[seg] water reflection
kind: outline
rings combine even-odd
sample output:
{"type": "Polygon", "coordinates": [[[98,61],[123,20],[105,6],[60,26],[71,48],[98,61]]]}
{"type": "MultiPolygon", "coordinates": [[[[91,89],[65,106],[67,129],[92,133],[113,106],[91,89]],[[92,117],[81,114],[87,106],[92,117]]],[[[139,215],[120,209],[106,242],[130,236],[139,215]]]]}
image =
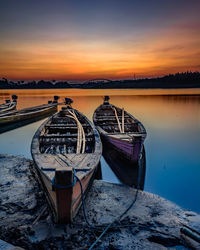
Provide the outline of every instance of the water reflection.
{"type": "Polygon", "coordinates": [[[121,183],[137,188],[137,187],[142,190],[144,189],[145,176],[146,166],[146,160],[145,151],[143,147],[142,158],[139,164],[134,164],[129,161],[126,159],[121,157],[118,152],[111,147],[108,146],[110,145],[103,144],[103,156],[109,166],[110,167],[121,182],[121,183]]]}
{"type": "Polygon", "coordinates": [[[31,157],[30,148],[32,139],[37,129],[46,119],[41,120],[28,125],[0,134],[0,153],[3,154],[8,154],[24,156],[25,157],[31,159],[31,157]]]}

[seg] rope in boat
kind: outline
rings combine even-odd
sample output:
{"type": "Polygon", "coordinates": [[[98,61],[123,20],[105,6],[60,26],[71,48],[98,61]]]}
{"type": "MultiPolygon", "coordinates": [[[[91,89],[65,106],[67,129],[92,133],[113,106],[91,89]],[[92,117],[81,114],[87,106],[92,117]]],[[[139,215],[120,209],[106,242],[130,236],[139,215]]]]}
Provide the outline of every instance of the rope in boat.
{"type": "Polygon", "coordinates": [[[82,147],[82,151],[81,153],[84,153],[85,151],[85,146],[86,142],[85,133],[83,127],[77,117],[74,111],[71,112],[69,109],[69,113],[73,116],[77,123],[79,134],[79,146],[78,150],[79,154],[81,150],[81,145],[82,147]]]}
{"type": "Polygon", "coordinates": [[[124,108],[122,108],[122,133],[124,133],[124,108]]]}
{"type": "Polygon", "coordinates": [[[101,234],[94,243],[90,246],[89,250],[92,250],[94,247],[108,230],[112,225],[113,227],[114,223],[119,222],[124,215],[132,208],[135,203],[136,202],[139,190],[141,174],[141,168],[142,152],[143,148],[142,146],[140,153],[138,164],[139,169],[138,173],[137,184],[137,188],[134,200],[132,202],[127,209],[112,222],[109,224],[107,226],[103,231],[101,234]]]}
{"type": "Polygon", "coordinates": [[[78,127],[77,135],[78,133],[77,138],[77,148],[76,152],[77,154],[80,153],[84,153],[85,151],[86,140],[85,133],[83,127],[77,117],[74,111],[72,111],[68,110],[68,112],[72,115],[66,115],[69,117],[73,119],[77,122],[77,129],[78,127]]]}

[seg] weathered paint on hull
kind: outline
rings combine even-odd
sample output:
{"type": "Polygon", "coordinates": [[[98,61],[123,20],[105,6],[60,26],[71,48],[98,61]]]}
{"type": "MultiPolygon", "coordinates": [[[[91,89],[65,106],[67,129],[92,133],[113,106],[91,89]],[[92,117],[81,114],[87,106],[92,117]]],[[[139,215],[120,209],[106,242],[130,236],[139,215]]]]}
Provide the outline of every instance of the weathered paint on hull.
{"type": "Polygon", "coordinates": [[[137,163],[140,155],[143,144],[142,138],[138,138],[133,141],[132,143],[125,141],[113,138],[109,136],[103,135],[104,140],[106,140],[112,146],[121,154],[126,158],[130,160],[135,163],[137,163]]]}

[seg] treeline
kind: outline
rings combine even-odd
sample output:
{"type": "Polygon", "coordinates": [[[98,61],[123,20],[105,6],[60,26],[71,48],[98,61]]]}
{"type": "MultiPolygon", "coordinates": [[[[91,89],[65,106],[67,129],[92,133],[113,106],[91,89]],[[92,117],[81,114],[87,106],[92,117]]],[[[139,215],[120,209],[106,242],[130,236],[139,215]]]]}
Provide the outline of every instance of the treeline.
{"type": "Polygon", "coordinates": [[[136,88],[200,88],[200,72],[185,72],[183,73],[170,74],[163,77],[151,78],[138,79],[122,80],[104,80],[106,79],[98,80],[91,80],[87,82],[80,84],[71,84],[66,81],[58,81],[54,80],[50,81],[41,80],[37,82],[35,81],[28,82],[20,81],[15,82],[13,81],[9,81],[5,78],[0,79],[0,89],[51,89],[72,88],[95,89],[113,89],[136,88]]]}
{"type": "Polygon", "coordinates": [[[88,89],[92,88],[107,89],[117,88],[115,89],[134,88],[200,88],[200,72],[186,72],[182,73],[170,74],[163,77],[152,78],[148,78],[132,80],[126,80],[106,81],[102,80],[97,82],[93,81],[89,81],[80,87],[88,89]]]}
{"type": "Polygon", "coordinates": [[[0,89],[50,89],[71,88],[71,85],[66,81],[54,81],[56,80],[48,81],[43,80],[37,81],[32,81],[28,82],[20,81],[10,81],[5,78],[2,78],[2,80],[0,80],[0,89]]]}

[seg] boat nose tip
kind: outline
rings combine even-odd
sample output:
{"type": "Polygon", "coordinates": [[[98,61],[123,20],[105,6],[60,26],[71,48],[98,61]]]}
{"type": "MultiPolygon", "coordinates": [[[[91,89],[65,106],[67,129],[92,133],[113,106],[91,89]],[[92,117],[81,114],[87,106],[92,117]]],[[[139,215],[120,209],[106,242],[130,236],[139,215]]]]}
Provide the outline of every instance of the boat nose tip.
{"type": "Polygon", "coordinates": [[[109,99],[111,98],[107,95],[105,95],[104,98],[104,104],[109,104],[109,99]]]}
{"type": "Polygon", "coordinates": [[[17,95],[12,95],[12,100],[15,101],[19,98],[18,97],[17,95]]]}
{"type": "Polygon", "coordinates": [[[71,106],[71,105],[73,102],[74,101],[70,98],[65,98],[65,104],[71,106]]]}

